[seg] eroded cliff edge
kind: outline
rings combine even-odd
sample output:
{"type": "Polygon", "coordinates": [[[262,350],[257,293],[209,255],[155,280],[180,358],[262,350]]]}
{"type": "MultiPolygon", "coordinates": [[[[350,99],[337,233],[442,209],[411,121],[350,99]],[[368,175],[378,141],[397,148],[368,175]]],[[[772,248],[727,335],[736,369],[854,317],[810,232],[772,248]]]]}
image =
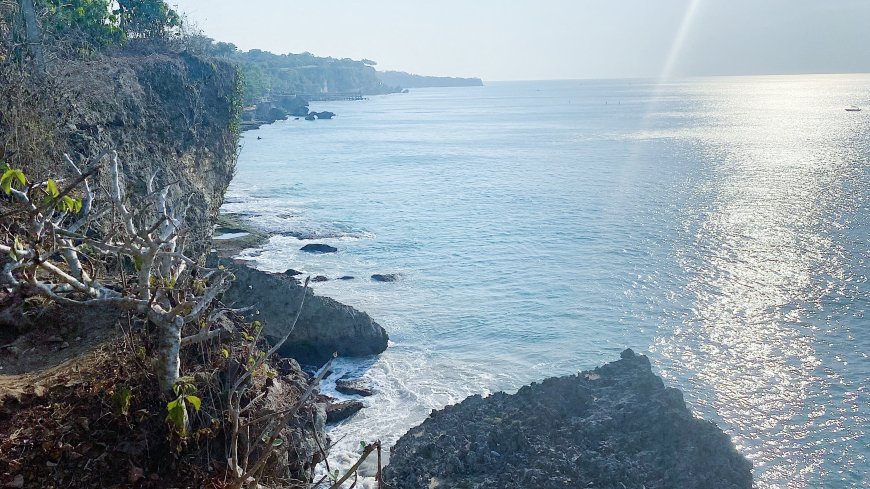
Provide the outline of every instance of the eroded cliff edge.
{"type": "Polygon", "coordinates": [[[486,398],[473,396],[456,405],[432,413],[427,420],[404,435],[392,449],[390,463],[384,472],[389,486],[398,489],[442,487],[487,489],[588,487],[622,489],[626,487],[748,489],[752,487],[751,463],[736,450],[729,437],[714,424],[694,417],[685,404],[681,390],[667,387],[652,371],[648,358],[626,349],[620,360],[576,375],[550,379],[521,388],[515,395],[498,393],[486,398]]]}

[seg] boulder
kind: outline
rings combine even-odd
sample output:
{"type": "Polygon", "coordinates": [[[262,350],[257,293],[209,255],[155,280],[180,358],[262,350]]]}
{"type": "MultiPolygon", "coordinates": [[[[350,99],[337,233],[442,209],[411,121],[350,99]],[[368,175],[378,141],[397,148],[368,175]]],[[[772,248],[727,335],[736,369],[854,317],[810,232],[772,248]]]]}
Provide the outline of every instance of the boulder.
{"type": "Polygon", "coordinates": [[[312,114],[316,115],[318,119],[323,119],[328,120],[333,118],[336,114],[332,112],[328,111],[323,111],[321,112],[312,112],[312,114]]]}
{"type": "Polygon", "coordinates": [[[356,277],[346,275],[346,276],[339,277],[338,280],[343,280],[345,281],[350,280],[354,280],[355,278],[356,277]]]}
{"type": "Polygon", "coordinates": [[[372,280],[379,282],[394,282],[398,281],[402,275],[393,273],[391,274],[373,274],[371,277],[372,280]]]}
{"type": "MultiPolygon", "coordinates": [[[[389,340],[385,330],[367,314],[330,298],[317,295],[309,288],[300,317],[288,340],[279,351],[280,355],[294,358],[303,364],[320,366],[336,352],[341,356],[352,357],[376,355],[384,351],[389,340]]],[[[223,295],[223,302],[239,308],[252,306],[252,310],[248,312],[251,320],[257,319],[263,322],[265,335],[269,341],[276,342],[285,335],[296,314],[303,288],[294,278],[281,273],[274,274],[254,269],[239,261],[222,260],[218,263],[225,265],[236,277],[232,287],[223,295]]]]}
{"type": "Polygon", "coordinates": [[[712,423],[694,417],[687,407],[679,390],[667,387],[652,371],[649,360],[628,350],[620,360],[589,371],[565,377],[548,379],[522,388],[514,395],[498,393],[488,397],[473,396],[456,405],[432,413],[427,420],[401,437],[391,450],[390,462],[385,471],[385,482],[391,487],[410,489],[437,487],[472,487],[480,489],[496,489],[590,487],[606,489],[645,488],[649,489],[690,488],[750,489],[752,485],[751,463],[737,451],[728,436],[712,423]]]}
{"type": "Polygon", "coordinates": [[[332,246],[324,244],[315,243],[311,243],[304,246],[299,250],[311,253],[334,253],[338,251],[338,249],[332,246]]]}
{"type": "Polygon", "coordinates": [[[336,381],[336,390],[341,393],[351,395],[358,395],[366,397],[374,394],[373,388],[369,382],[362,379],[357,379],[343,378],[336,381]]]}
{"type": "Polygon", "coordinates": [[[352,416],[362,409],[363,409],[364,405],[361,401],[351,400],[349,401],[333,402],[326,405],[326,423],[335,423],[346,419],[352,416]]]}
{"type": "Polygon", "coordinates": [[[328,277],[320,275],[316,276],[312,279],[312,282],[325,282],[329,280],[328,277]]]}
{"type": "Polygon", "coordinates": [[[313,121],[317,119],[315,115],[311,114],[309,114],[303,118],[307,121],[313,121]]]}

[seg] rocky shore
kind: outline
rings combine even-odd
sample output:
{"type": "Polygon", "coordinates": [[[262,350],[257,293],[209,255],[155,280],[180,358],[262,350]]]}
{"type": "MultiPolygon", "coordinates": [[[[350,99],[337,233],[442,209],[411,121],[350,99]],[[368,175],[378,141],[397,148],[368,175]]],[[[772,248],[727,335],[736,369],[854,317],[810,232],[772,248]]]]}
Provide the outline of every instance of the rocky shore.
{"type": "Polygon", "coordinates": [[[681,391],[667,387],[652,371],[648,358],[626,349],[620,360],[576,375],[550,379],[521,388],[515,395],[498,393],[486,398],[473,396],[458,404],[432,413],[427,420],[404,435],[391,450],[391,461],[385,472],[386,482],[394,489],[459,488],[496,489],[589,487],[618,489],[715,488],[752,488],[751,463],[737,452],[729,437],[714,424],[694,417],[686,406],[681,391]]]}
{"type": "MultiPolygon", "coordinates": [[[[317,295],[308,288],[304,306],[288,340],[279,351],[280,355],[293,358],[304,364],[319,366],[337,353],[341,356],[358,357],[379,354],[385,350],[389,339],[386,331],[367,314],[329,298],[317,295]]],[[[260,320],[265,326],[265,336],[274,343],[285,335],[292,324],[304,288],[293,275],[264,272],[235,261],[223,260],[223,264],[237,277],[234,286],[224,294],[224,301],[237,307],[253,307],[249,314],[252,320],[260,320]]]]}

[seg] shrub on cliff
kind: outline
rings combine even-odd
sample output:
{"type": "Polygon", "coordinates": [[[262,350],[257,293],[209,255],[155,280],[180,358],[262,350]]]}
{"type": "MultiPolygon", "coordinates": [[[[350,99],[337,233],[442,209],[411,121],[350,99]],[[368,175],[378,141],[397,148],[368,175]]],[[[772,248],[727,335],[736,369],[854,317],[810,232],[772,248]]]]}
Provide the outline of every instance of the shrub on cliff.
{"type": "MultiPolygon", "coordinates": [[[[0,233],[0,296],[21,296],[20,304],[36,297],[53,304],[86,309],[112,308],[135,315],[146,326],[135,331],[152,350],[136,350],[148,378],[156,378],[166,411],[154,413],[154,402],[135,402],[148,407],[136,413],[148,444],[154,444],[155,414],[164,419],[168,434],[158,446],[180,455],[192,437],[205,441],[198,448],[204,459],[226,460],[225,473],[216,479],[230,487],[257,487],[258,481],[292,479],[299,481],[311,480],[316,446],[323,446],[310,400],[322,377],[307,381],[298,366],[290,372],[300,378],[294,383],[280,378],[270,362],[291,332],[270,347],[263,346],[262,324],[241,325],[238,312],[217,301],[234,277],[222,267],[206,268],[184,254],[183,209],[173,209],[167,202],[167,185],[158,186],[156,174],[146,182],[148,195],[144,201],[131,200],[116,152],[107,159],[103,154],[79,165],[64,155],[73,177],[34,182],[20,169],[6,166],[0,174],[0,213],[4,218],[0,233]],[[109,159],[110,185],[101,192],[91,188],[90,180],[109,159]],[[314,429],[315,442],[306,443],[305,429],[314,429]],[[91,224],[103,220],[99,232],[91,224]],[[206,418],[191,415],[204,410],[206,418]],[[218,438],[222,443],[207,443],[218,438]]],[[[132,389],[115,385],[111,401],[116,416],[131,417],[132,389]]],[[[6,449],[24,457],[27,448],[11,439],[6,449]]],[[[133,463],[129,482],[135,483],[144,477],[141,467],[133,463]]],[[[46,457],[54,465],[63,455],[55,457],[49,443],[46,457]]],[[[307,293],[307,281],[294,322],[298,319],[307,293]]],[[[32,478],[37,470],[17,464],[15,470],[26,469],[32,478]]],[[[78,402],[93,403],[94,398],[83,393],[78,402]]],[[[56,415],[58,425],[70,422],[63,415],[56,415]]],[[[131,327],[130,344],[136,341],[131,327]]]]}

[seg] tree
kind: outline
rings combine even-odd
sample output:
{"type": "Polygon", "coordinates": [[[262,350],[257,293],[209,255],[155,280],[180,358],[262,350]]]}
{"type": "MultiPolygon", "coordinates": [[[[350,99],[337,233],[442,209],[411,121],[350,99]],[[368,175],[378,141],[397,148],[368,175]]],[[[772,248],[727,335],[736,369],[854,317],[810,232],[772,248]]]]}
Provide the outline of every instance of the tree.
{"type": "Polygon", "coordinates": [[[35,8],[32,0],[20,0],[19,6],[24,20],[25,38],[28,49],[35,61],[36,65],[40,68],[44,68],[45,61],[42,40],[38,24],[37,25],[35,8]]]}
{"type": "Polygon", "coordinates": [[[30,183],[22,171],[7,167],[0,178],[0,189],[12,202],[10,211],[4,213],[4,224],[0,239],[0,286],[22,293],[36,294],[61,304],[84,306],[105,305],[144,315],[158,332],[156,372],[164,392],[170,393],[180,377],[180,353],[183,346],[219,337],[223,330],[210,331],[201,327],[216,297],[229,286],[229,274],[219,269],[205,269],[183,253],[182,224],[187,209],[172,209],[167,201],[168,187],[156,188],[154,175],[147,182],[148,202],[135,205],[128,201],[117,155],[113,153],[110,159],[110,177],[104,200],[98,200],[88,181],[100,168],[105,156],[97,157],[90,169],[83,171],[65,154],[65,160],[78,177],[61,189],[54,180],[30,183]],[[105,274],[98,278],[98,264],[133,264],[133,276],[105,274]],[[108,219],[103,237],[91,231],[90,227],[96,219],[108,219]],[[198,333],[184,338],[182,332],[188,324],[198,333]],[[81,198],[72,197],[73,192],[80,192],[81,198]]]}
{"type": "Polygon", "coordinates": [[[105,46],[119,43],[124,40],[124,34],[118,25],[118,17],[110,11],[110,0],[38,0],[45,31],[56,39],[82,43],[94,46],[105,46]]]}
{"type": "Polygon", "coordinates": [[[119,16],[121,29],[130,37],[135,37],[151,39],[162,39],[176,32],[181,25],[181,17],[162,0],[118,0],[118,8],[116,12],[119,16]]]}

